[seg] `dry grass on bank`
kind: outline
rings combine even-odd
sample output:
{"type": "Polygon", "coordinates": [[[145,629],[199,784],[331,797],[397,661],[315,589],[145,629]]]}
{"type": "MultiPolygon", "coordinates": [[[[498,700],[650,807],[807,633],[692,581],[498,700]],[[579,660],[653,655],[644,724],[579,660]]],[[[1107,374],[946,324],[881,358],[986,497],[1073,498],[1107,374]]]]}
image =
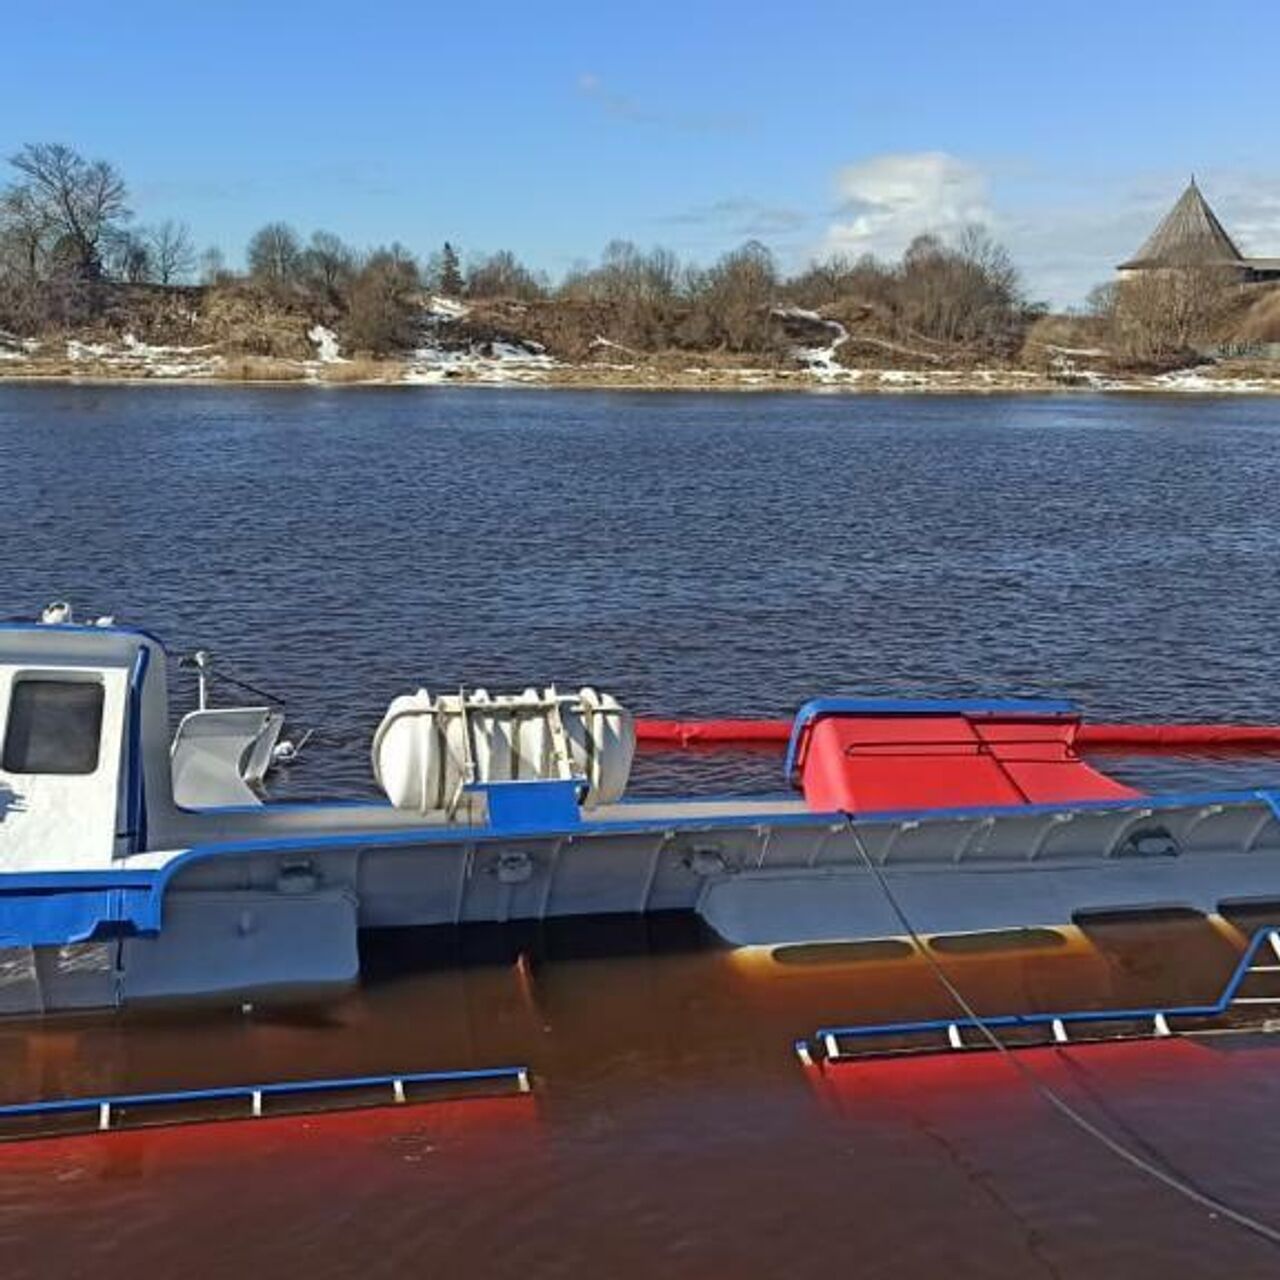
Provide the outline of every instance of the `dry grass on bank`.
{"type": "Polygon", "coordinates": [[[325,364],[320,367],[319,376],[322,382],[335,384],[399,382],[403,378],[404,368],[402,363],[392,360],[380,360],[368,358],[355,358],[338,363],[325,364]]]}
{"type": "Polygon", "coordinates": [[[263,357],[234,357],[228,359],[219,372],[219,377],[228,380],[254,382],[287,382],[303,380],[306,371],[299,365],[263,357]]]}
{"type": "Polygon", "coordinates": [[[1250,299],[1250,304],[1243,313],[1234,339],[1242,342],[1280,342],[1280,288],[1272,287],[1258,293],[1250,299]]]}
{"type": "Polygon", "coordinates": [[[314,356],[314,348],[307,335],[316,318],[309,309],[248,285],[236,284],[211,287],[203,291],[195,340],[216,345],[223,351],[251,357],[304,360],[314,356]]]}

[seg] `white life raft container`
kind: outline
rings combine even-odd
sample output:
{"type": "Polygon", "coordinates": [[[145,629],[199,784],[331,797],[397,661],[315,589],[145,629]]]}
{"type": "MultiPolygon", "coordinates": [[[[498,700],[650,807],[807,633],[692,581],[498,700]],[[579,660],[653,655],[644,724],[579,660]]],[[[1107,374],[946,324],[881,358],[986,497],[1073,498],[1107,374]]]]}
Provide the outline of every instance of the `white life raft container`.
{"type": "Polygon", "coordinates": [[[562,694],[552,686],[541,692],[531,688],[518,695],[492,697],[484,690],[434,698],[425,690],[395,698],[374,735],[371,754],[375,776],[392,804],[403,811],[456,813],[462,804],[467,783],[581,778],[586,785],[583,807],[611,803],[621,798],[628,779],[635,747],[633,717],[611,696],[585,687],[576,694],[562,694]]]}

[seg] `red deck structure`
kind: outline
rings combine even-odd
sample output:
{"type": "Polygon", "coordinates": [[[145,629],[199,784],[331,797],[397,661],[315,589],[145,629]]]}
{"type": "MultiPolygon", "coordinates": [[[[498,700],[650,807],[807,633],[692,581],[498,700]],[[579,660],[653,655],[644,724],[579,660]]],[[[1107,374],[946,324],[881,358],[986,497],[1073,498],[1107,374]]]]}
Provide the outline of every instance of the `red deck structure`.
{"type": "Polygon", "coordinates": [[[789,755],[789,771],[813,811],[859,813],[901,810],[1047,804],[1129,798],[1142,794],[1095,771],[1077,755],[1074,743],[1080,720],[1068,704],[1001,702],[912,702],[827,700],[809,704],[796,718],[789,755]]]}

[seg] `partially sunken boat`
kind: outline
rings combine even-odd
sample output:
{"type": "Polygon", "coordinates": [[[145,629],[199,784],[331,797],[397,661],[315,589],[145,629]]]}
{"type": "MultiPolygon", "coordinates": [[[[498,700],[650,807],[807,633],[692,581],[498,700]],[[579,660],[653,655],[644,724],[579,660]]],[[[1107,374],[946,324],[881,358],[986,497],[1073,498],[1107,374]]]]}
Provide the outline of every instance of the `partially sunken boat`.
{"type": "Polygon", "coordinates": [[[694,913],[729,946],[775,949],[866,939],[939,935],[1072,923],[1091,913],[1280,902],[1280,798],[1264,792],[1146,797],[1088,767],[1072,747],[1080,716],[1069,703],[1029,700],[817,699],[796,714],[785,768],[790,791],[781,797],[628,799],[625,792],[635,742],[632,718],[607,695],[527,691],[514,697],[413,695],[395,700],[373,739],[373,764],[386,800],[293,804],[264,802],[251,785],[280,726],[266,707],[192,711],[171,740],[165,646],[143,630],[62,622],[0,626],[0,1012],[26,1014],[158,1000],[332,997],[359,980],[361,930],[664,912],[694,913]]]}

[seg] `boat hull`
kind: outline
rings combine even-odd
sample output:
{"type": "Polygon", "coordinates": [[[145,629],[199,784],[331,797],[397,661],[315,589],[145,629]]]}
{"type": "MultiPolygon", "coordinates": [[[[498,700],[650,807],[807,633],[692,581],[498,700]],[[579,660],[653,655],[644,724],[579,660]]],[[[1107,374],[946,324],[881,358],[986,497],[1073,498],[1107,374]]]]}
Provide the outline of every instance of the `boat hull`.
{"type": "Polygon", "coordinates": [[[608,821],[567,831],[488,834],[481,829],[310,836],[193,850],[158,869],[144,906],[111,937],[94,936],[0,953],[0,1011],[23,1014],[164,1000],[256,1001],[334,997],[359,979],[359,930],[686,912],[699,916],[728,946],[765,947],[903,936],[898,907],[921,936],[1071,924],[1096,913],[1179,909],[1215,914],[1226,904],[1280,905],[1280,817],[1270,796],[1234,795],[1074,807],[871,816],[797,815],[678,822],[608,821]]]}

